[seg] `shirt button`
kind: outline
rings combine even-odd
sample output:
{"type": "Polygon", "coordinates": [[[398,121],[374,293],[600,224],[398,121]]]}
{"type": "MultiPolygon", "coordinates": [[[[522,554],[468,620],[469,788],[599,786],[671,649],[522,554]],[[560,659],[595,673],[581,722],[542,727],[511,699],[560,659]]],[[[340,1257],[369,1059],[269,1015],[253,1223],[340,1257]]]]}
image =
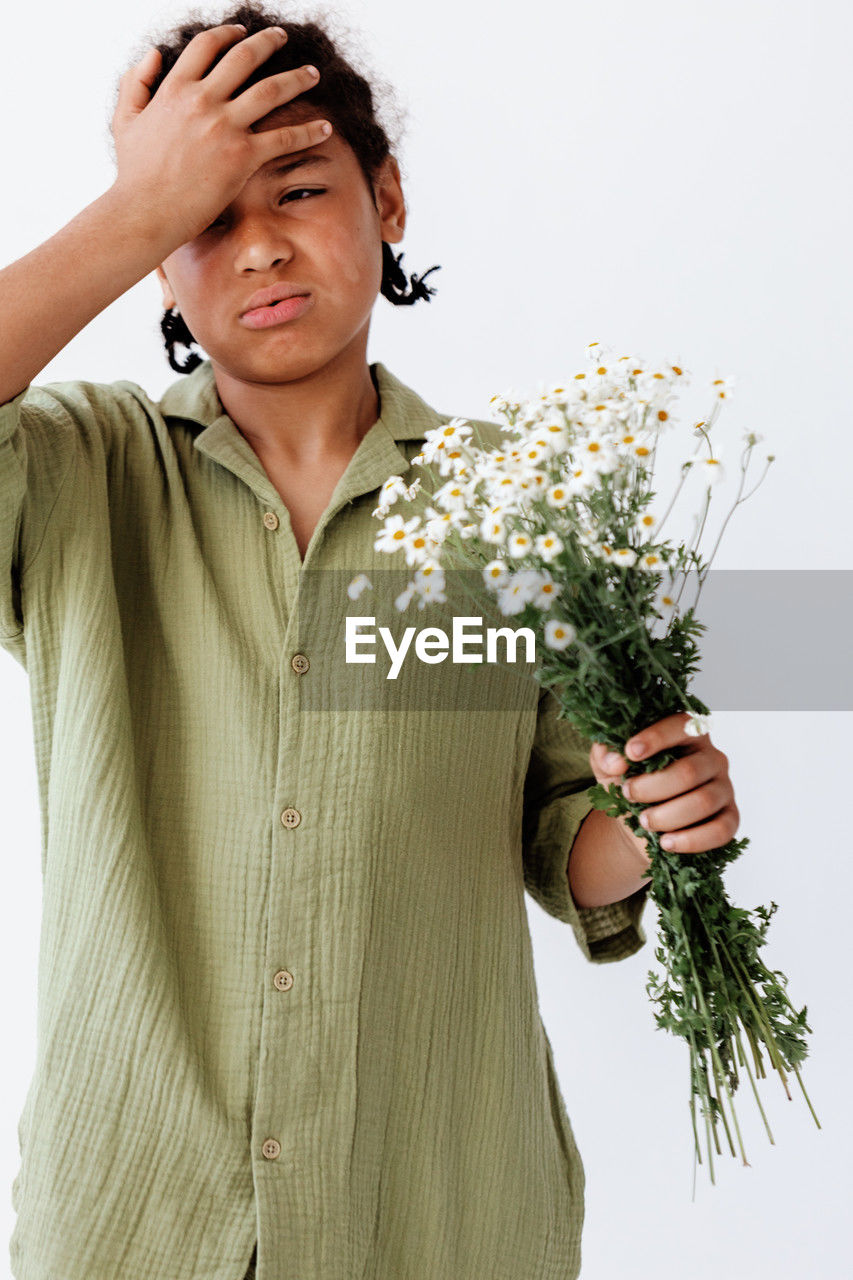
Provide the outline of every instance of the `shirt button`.
{"type": "Polygon", "coordinates": [[[267,529],[276,530],[279,525],[279,519],[276,513],[272,511],[266,511],[263,516],[263,521],[267,529]]]}
{"type": "Polygon", "coordinates": [[[268,1138],[263,1142],[262,1151],[265,1158],[270,1160],[277,1159],[281,1152],[281,1144],[274,1138],[268,1138]]]}
{"type": "Polygon", "coordinates": [[[284,826],[288,828],[296,827],[301,822],[301,815],[299,811],[292,807],[286,807],[281,814],[281,821],[284,826]]]}
{"type": "Polygon", "coordinates": [[[273,981],[278,990],[283,991],[289,990],[293,984],[294,980],[292,974],[286,970],[280,970],[274,976],[273,981]]]}
{"type": "Polygon", "coordinates": [[[298,674],[303,674],[308,670],[310,664],[308,658],[304,654],[298,653],[291,658],[291,665],[293,670],[298,674]]]}

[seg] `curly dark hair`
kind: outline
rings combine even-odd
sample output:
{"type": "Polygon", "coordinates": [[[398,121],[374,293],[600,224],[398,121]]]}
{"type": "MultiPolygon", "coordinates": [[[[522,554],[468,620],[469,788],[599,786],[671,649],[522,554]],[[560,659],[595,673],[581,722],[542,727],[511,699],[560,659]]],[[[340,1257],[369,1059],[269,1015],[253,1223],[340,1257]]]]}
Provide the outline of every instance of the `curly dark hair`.
{"type": "MultiPolygon", "coordinates": [[[[152,96],[191,40],[202,31],[223,24],[243,24],[247,37],[270,26],[286,26],[288,41],[268,58],[241,84],[241,92],[260,80],[309,63],[317,67],[321,76],[316,86],[301,93],[298,98],[331,121],[336,132],[355,154],[375,204],[372,182],[392,150],[387,130],[378,117],[374,89],[346,58],[325,27],[331,26],[329,18],[290,22],[282,12],[252,0],[235,6],[215,20],[199,16],[197,9],[186,14],[186,18],[153,41],[161,53],[161,70],[152,86],[152,96]]],[[[403,254],[395,255],[387,242],[382,241],[383,269],[381,294],[396,305],[410,305],[420,299],[428,301],[435,290],[423,282],[438,266],[408,280],[400,265],[403,254]]],[[[182,316],[170,308],[162,317],[161,326],[170,366],[178,372],[189,373],[201,362],[201,357],[191,350],[183,362],[177,360],[174,347],[177,342],[189,347],[195,340],[182,316]]],[[[391,97],[389,86],[384,86],[386,99],[391,97]]],[[[225,48],[211,66],[226,54],[225,48]]]]}

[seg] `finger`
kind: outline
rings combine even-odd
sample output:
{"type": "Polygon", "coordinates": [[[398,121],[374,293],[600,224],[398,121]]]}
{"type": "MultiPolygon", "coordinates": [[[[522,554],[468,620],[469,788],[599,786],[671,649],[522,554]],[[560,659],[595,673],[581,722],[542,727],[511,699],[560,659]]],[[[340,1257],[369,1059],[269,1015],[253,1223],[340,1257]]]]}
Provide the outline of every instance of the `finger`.
{"type": "Polygon", "coordinates": [[[204,86],[218,99],[227,99],[266,61],[287,42],[287,34],[279,27],[267,27],[233,44],[203,79],[204,86]]]}
{"type": "Polygon", "coordinates": [[[234,24],[225,24],[206,29],[193,37],[177,58],[166,79],[183,82],[200,80],[209,69],[217,54],[230,43],[235,44],[246,37],[245,28],[234,24]]]}
{"type": "Polygon", "coordinates": [[[735,806],[728,806],[710,821],[688,829],[672,831],[661,837],[661,845],[670,851],[682,854],[698,853],[722,847],[732,839],[737,829],[739,818],[735,806]]]}
{"type": "Polygon", "coordinates": [[[721,761],[716,751],[696,750],[669,764],[659,771],[635,775],[623,784],[623,794],[632,801],[646,804],[667,800],[691,791],[716,777],[723,771],[721,761]]]}
{"type": "Polygon", "coordinates": [[[231,108],[231,117],[238,126],[247,127],[261,119],[276,108],[294,99],[297,95],[314,87],[320,76],[315,67],[303,66],[272,76],[266,77],[241,93],[234,99],[231,108]]]}
{"type": "Polygon", "coordinates": [[[689,718],[689,712],[680,712],[663,718],[634,735],[626,742],[625,753],[632,760],[643,759],[675,745],[703,743],[709,740],[709,735],[692,736],[684,733],[684,726],[689,718]]]}
{"type": "Polygon", "coordinates": [[[619,780],[627,767],[627,763],[622,756],[615,752],[604,743],[599,742],[592,745],[590,752],[590,764],[594,771],[599,775],[613,781],[619,780]]]}
{"type": "Polygon", "coordinates": [[[258,167],[279,156],[311,147],[325,140],[332,133],[332,124],[324,119],[317,119],[303,123],[288,125],[261,131],[253,135],[258,141],[258,167]]]}
{"type": "Polygon", "coordinates": [[[123,74],[120,80],[114,120],[124,120],[139,113],[149,103],[151,96],[151,88],[161,69],[161,51],[155,46],[151,46],[138,61],[123,74]]]}
{"type": "Polygon", "coordinates": [[[715,779],[696,789],[661,804],[656,804],[644,809],[639,819],[642,826],[647,830],[661,832],[676,831],[712,817],[732,802],[733,794],[730,784],[715,779]]]}

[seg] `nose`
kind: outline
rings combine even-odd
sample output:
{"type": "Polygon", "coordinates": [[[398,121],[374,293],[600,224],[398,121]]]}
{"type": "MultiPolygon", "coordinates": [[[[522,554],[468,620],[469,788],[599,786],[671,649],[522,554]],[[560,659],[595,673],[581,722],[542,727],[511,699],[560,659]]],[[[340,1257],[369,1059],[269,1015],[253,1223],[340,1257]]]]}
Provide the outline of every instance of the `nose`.
{"type": "Polygon", "coordinates": [[[265,272],[278,265],[289,262],[293,255],[293,247],[281,224],[281,220],[274,217],[255,214],[244,218],[232,228],[235,270],[239,272],[250,271],[265,272]]]}

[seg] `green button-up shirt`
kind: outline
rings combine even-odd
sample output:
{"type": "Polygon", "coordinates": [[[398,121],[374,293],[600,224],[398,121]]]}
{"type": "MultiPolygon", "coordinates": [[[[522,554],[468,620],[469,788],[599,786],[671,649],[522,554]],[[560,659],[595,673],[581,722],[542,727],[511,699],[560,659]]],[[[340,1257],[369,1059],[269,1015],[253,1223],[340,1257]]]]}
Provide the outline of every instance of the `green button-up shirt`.
{"type": "MultiPolygon", "coordinates": [[[[425,430],[447,421],[379,363],[371,365],[382,413],[360,441],[301,559],[283,502],[247,440],[223,410],[209,361],[154,400],[132,381],[34,385],[0,408],[0,642],[29,673],[42,826],[43,913],[39,955],[37,1061],[19,1125],[21,1164],[11,1192],[17,1219],[9,1250],[16,1280],[242,1280],[256,1245],[259,1280],[565,1280],[578,1276],[585,1179],[538,1008],[524,891],[571,928],[587,960],[601,964],[632,955],[647,941],[640,922],[648,890],[607,908],[576,909],[566,863],[577,828],[590,809],[588,749],[537,685],[493,664],[480,701],[458,696],[463,666],[442,668],[444,699],[378,697],[380,665],[344,668],[339,632],[322,612],[359,571],[379,584],[392,559],[374,549],[378,489],[392,473],[413,480],[425,430]]],[[[372,615],[377,605],[363,595],[348,612],[372,615]]]]}

